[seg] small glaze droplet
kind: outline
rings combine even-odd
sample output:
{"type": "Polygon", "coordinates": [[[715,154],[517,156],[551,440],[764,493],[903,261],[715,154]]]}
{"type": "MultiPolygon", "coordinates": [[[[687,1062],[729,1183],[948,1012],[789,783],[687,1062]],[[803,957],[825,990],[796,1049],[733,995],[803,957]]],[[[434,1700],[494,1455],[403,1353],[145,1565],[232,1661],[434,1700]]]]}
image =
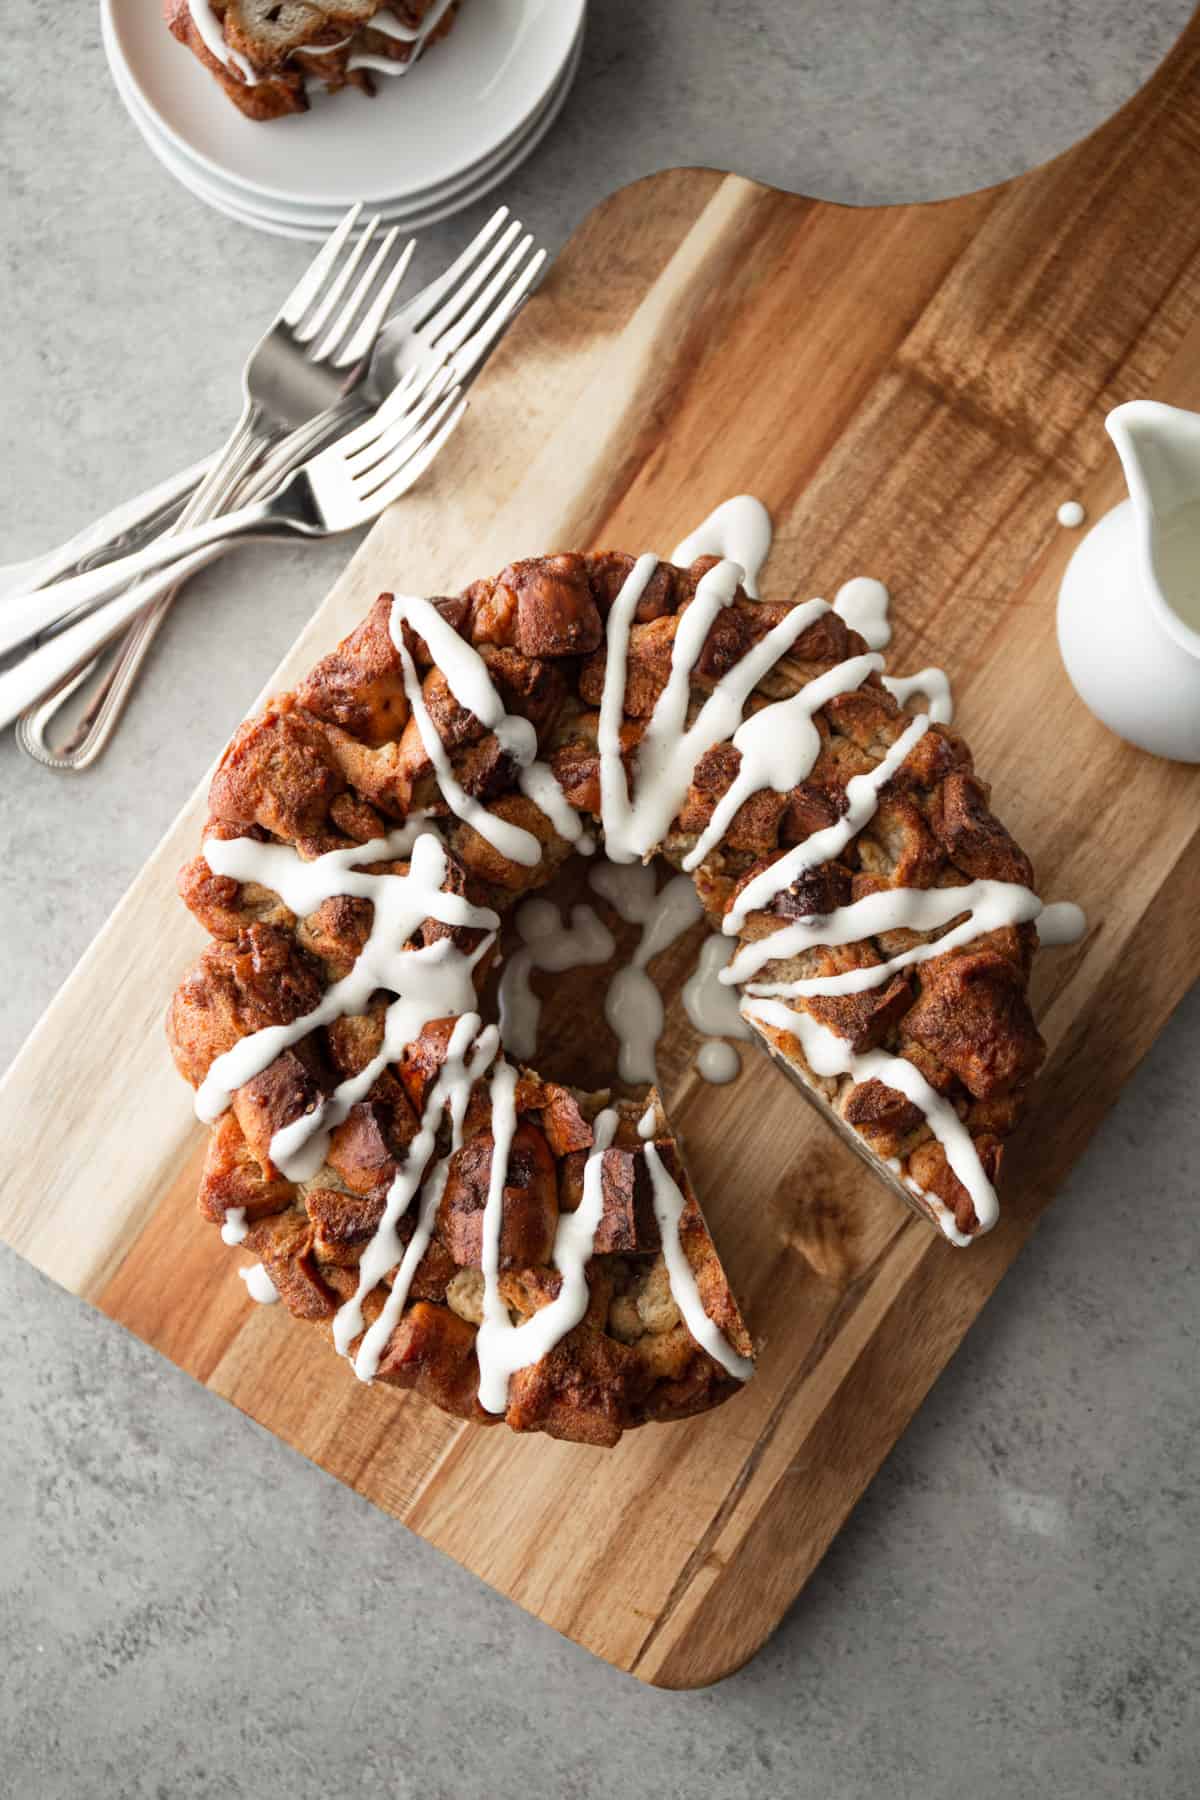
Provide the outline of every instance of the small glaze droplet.
{"type": "Polygon", "coordinates": [[[696,1059],[696,1069],[704,1080],[715,1085],[724,1085],[736,1079],[741,1070],[740,1056],[733,1044],[719,1039],[711,1039],[702,1045],[696,1059]]]}
{"type": "Polygon", "coordinates": [[[1062,503],[1057,510],[1057,517],[1059,524],[1066,528],[1078,528],[1084,521],[1086,517],[1085,509],[1078,501],[1069,500],[1062,503]]]}
{"type": "Polygon", "coordinates": [[[1082,940],[1087,930],[1087,917],[1079,906],[1070,902],[1056,902],[1044,907],[1037,919],[1037,928],[1040,942],[1043,947],[1071,945],[1082,940]]]}

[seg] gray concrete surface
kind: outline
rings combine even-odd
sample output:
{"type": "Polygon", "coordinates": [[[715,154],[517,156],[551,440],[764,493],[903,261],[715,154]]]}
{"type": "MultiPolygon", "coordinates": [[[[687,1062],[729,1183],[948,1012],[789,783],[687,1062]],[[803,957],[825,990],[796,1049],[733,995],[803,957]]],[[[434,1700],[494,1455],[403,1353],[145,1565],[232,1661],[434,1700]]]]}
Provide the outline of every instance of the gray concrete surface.
{"type": "MultiPolygon", "coordinates": [[[[697,1696],[646,1692],[540,1627],[5,1252],[0,1269],[0,1795],[70,1797],[454,1796],[458,1800],[758,1797],[1181,1797],[1196,1791],[1200,1390],[1196,1381],[1197,1135],[1194,1080],[1200,1004],[1184,1004],[1037,1236],[770,1646],[738,1677],[697,1696]]],[[[1033,164],[1086,132],[1144,80],[1189,13],[1187,0],[846,1],[833,8],[755,0],[596,0],[580,81],[567,114],[505,196],[555,245],[603,191],[658,166],[709,162],[845,201],[886,200],[957,192],[1033,164]]],[[[107,82],[93,7],[75,7],[69,43],[52,0],[5,0],[0,145],[8,190],[3,232],[5,470],[2,555],[22,555],[216,441],[231,410],[238,353],[302,263],[299,247],[249,235],[177,189],[144,149],[107,82]]],[[[124,731],[98,770],[71,783],[44,776],[0,742],[0,1063],[7,1061],[340,566],[345,546],[303,552],[248,550],[196,583],[164,634],[124,731]]],[[[425,238],[420,266],[431,269],[477,220],[471,214],[425,238]]],[[[70,1095],[47,1096],[69,1129],[70,1095]]]]}

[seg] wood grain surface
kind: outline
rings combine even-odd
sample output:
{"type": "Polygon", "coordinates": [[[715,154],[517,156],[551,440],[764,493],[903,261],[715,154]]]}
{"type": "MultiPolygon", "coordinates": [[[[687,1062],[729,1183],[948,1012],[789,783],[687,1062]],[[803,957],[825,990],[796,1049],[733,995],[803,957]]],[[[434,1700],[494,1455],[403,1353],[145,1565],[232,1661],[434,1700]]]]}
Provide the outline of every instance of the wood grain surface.
{"type": "MultiPolygon", "coordinates": [[[[422,489],[381,521],[272,681],[286,685],[352,625],[382,587],[446,593],[522,554],[599,546],[663,552],[729,493],[759,493],[778,523],[765,594],[829,594],[853,573],[879,575],[894,593],[896,671],[938,662],[952,672],[962,726],[1002,815],[1033,856],[1043,897],[1080,900],[1091,920],[1083,945],[1041,957],[1034,995],[1051,1054],[1032,1114],[1008,1160],[1003,1224],[969,1251],[955,1252],[878,1187],[763,1056],[748,1050],[733,1088],[706,1089],[689,1067],[695,1045],[677,1000],[696,942],[666,955],[658,969],[670,1002],[661,1073],[698,1190],[762,1353],[757,1378],[723,1410],[686,1424],[632,1432],[613,1453],[462,1426],[409,1395],[361,1387],[315,1333],[247,1300],[237,1263],[192,1205],[203,1136],[162,1040],[162,1009],[202,934],[174,897],[174,874],[199,837],[201,788],[44,1017],[0,1090],[0,1132],[10,1153],[0,1198],[0,1234],[22,1254],[542,1619],[645,1681],[682,1688],[715,1681],[750,1657],[778,1622],[1200,966],[1197,774],[1127,749],[1093,722],[1069,690],[1054,647],[1055,591],[1076,537],[1055,525],[1058,502],[1078,497],[1095,518],[1121,491],[1102,416],[1115,403],[1145,393],[1200,406],[1200,28],[1194,25],[1152,84],[1098,134],[1048,167],[998,189],[937,205],[859,211],[777,193],[721,173],[675,170],[620,191],[586,220],[477,388],[471,417],[422,489]]],[[[604,972],[582,971],[554,989],[540,1062],[548,1073],[595,1079],[615,1057],[598,1019],[604,972]]]]}

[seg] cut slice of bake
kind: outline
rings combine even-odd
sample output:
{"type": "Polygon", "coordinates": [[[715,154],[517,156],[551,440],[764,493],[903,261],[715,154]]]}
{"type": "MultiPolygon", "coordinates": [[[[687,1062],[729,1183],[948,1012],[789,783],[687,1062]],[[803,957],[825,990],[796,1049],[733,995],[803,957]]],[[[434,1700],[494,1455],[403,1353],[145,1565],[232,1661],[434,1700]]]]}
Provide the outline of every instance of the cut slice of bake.
{"type": "Polygon", "coordinates": [[[475,1005],[505,911],[573,854],[586,824],[615,862],[662,856],[691,873],[712,923],[739,940],[732,965],[747,1017],[810,1096],[899,1193],[961,1243],[993,1223],[999,1157],[1044,1052],[1026,998],[1039,907],[1028,862],[993,814],[964,742],[946,727],[902,710],[881,680],[882,662],[824,601],[772,605],[746,598],[737,565],[702,557],[689,568],[608,552],[529,559],[452,597],[381,596],[363,623],[301,682],[238,730],[212,782],[204,848],[181,874],[181,895],[214,940],[177,990],[168,1024],[174,1055],[213,1131],[200,1205],[261,1259],[291,1311],[324,1324],[361,1375],[414,1386],[450,1412],[605,1443],[627,1425],[684,1415],[723,1400],[749,1371],[750,1344],[656,1096],[612,1104],[511,1065],[475,1005]]]}
{"type": "Polygon", "coordinates": [[[389,64],[402,65],[451,30],[460,0],[334,0],[330,5],[313,0],[163,0],[167,26],[217,78],[231,100],[252,119],[265,120],[308,109],[308,83],[315,81],[334,91],[349,84],[373,93],[372,74],[387,73],[389,64]]]}

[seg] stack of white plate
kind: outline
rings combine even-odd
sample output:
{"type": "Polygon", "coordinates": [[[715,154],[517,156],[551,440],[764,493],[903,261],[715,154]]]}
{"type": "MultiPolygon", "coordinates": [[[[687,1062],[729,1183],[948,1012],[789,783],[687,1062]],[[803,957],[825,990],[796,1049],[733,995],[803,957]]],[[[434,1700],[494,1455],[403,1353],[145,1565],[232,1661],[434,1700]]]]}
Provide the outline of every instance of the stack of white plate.
{"type": "Polygon", "coordinates": [[[357,199],[406,229],[422,229],[466,207],[508,178],[548,131],[567,97],[580,57],[587,0],[464,0],[452,31],[401,76],[377,78],[374,99],[350,89],[332,96],[312,84],[310,112],[261,123],[244,118],[209,72],[167,30],[158,0],[101,0],[103,36],[115,86],[153,154],[187,189],[218,210],[260,230],[288,237],[321,239],[357,199]]]}

